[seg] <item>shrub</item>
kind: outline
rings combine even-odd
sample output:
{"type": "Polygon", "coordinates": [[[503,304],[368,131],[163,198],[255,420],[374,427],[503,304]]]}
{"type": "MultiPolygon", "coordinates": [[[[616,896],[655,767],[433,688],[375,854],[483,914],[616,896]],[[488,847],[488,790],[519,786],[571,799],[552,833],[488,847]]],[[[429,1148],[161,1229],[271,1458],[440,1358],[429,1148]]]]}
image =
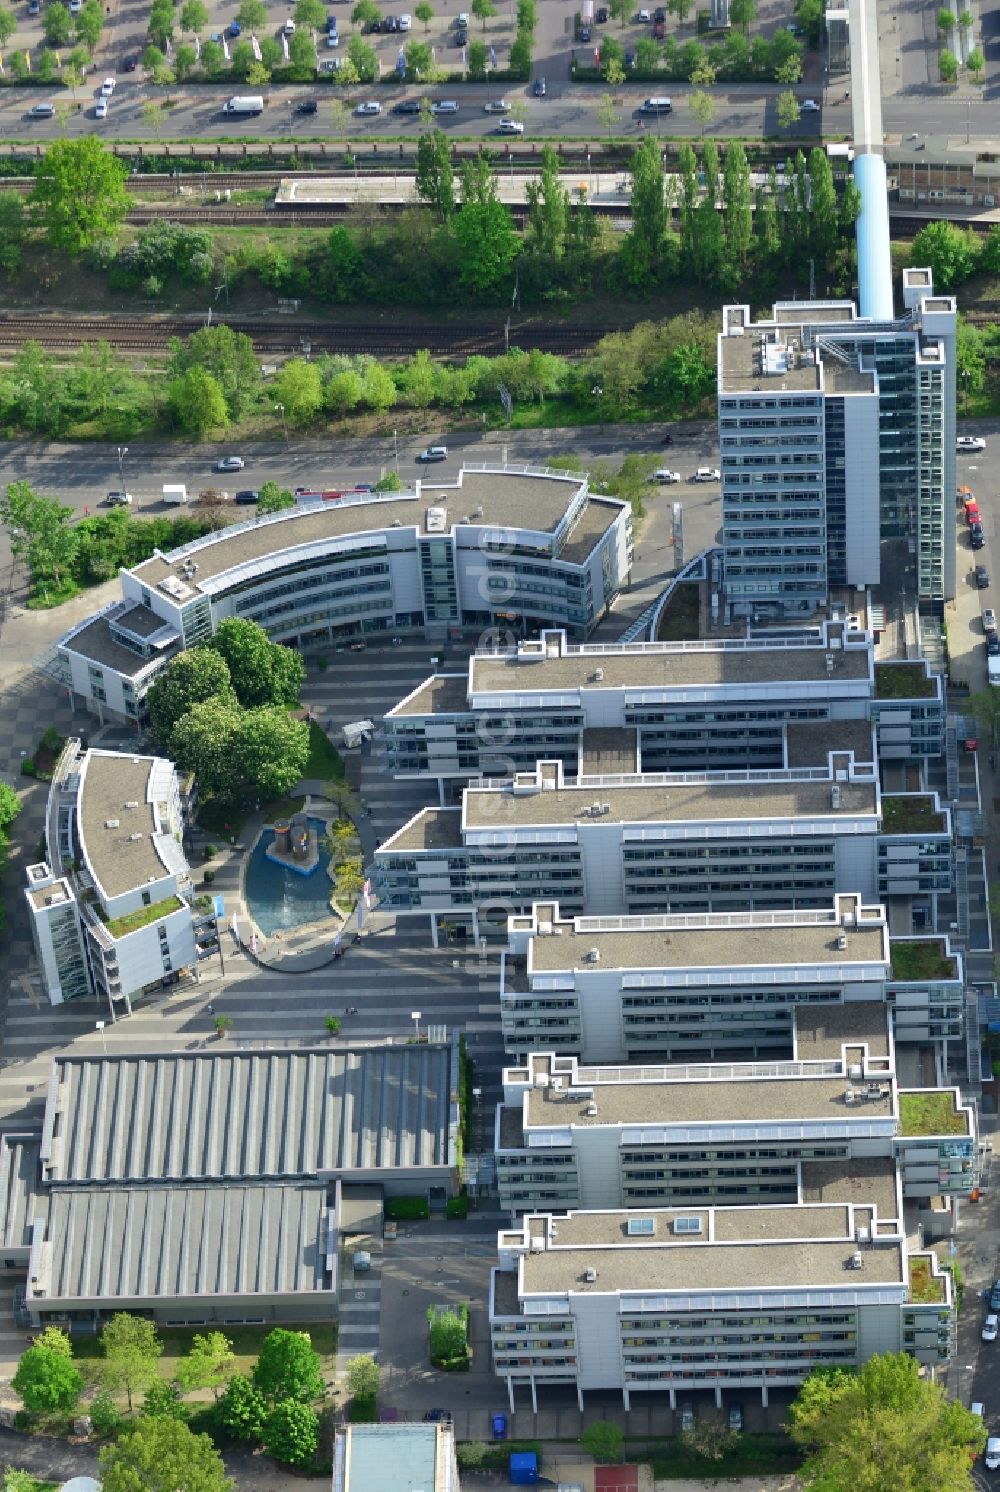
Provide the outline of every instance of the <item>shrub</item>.
{"type": "Polygon", "coordinates": [[[464,1193],[458,1196],[448,1199],[446,1206],[446,1218],[451,1219],[466,1219],[469,1214],[470,1205],[468,1195],[464,1193]]]}
{"type": "Polygon", "coordinates": [[[392,1220],[420,1220],[429,1218],[430,1214],[429,1203],[425,1197],[415,1196],[401,1196],[386,1199],[384,1213],[386,1218],[392,1220]]]}
{"type": "Polygon", "coordinates": [[[30,777],[35,777],[37,772],[34,760],[28,757],[21,758],[20,768],[21,774],[30,777]]]}
{"type": "Polygon", "coordinates": [[[207,860],[215,856],[218,852],[217,847],[213,844],[210,843],[205,845],[204,850],[204,855],[207,860]]]}
{"type": "Polygon", "coordinates": [[[117,1435],[125,1421],[123,1415],[107,1392],[102,1392],[93,1401],[89,1408],[89,1414],[95,1433],[102,1438],[110,1438],[117,1435]]]}
{"type": "Polygon", "coordinates": [[[203,882],[206,884],[211,884],[215,878],[215,872],[210,868],[206,868],[203,873],[203,882]]]}

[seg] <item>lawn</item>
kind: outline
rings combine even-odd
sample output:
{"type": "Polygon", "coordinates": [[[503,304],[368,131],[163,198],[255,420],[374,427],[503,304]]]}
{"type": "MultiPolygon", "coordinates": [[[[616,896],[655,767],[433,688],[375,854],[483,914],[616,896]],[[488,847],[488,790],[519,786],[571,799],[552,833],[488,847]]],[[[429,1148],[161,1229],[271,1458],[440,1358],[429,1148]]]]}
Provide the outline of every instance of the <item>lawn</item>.
{"type": "Polygon", "coordinates": [[[311,721],[309,725],[309,755],[303,777],[327,781],[344,779],[345,772],[343,760],[322,728],[317,722],[311,721]]]}
{"type": "Polygon", "coordinates": [[[875,665],[876,699],[902,699],[931,697],[935,691],[934,680],[926,676],[922,665],[915,663],[884,663],[875,665]]]}
{"type": "Polygon", "coordinates": [[[903,981],[941,979],[953,979],[956,974],[955,961],[943,953],[943,944],[938,940],[905,941],[890,939],[890,957],[893,979],[903,981]]]}
{"type": "MultiPolygon", "coordinates": [[[[249,1374],[253,1369],[263,1341],[275,1325],[231,1326],[208,1324],[200,1327],[163,1329],[158,1332],[164,1350],[159,1360],[160,1375],[166,1382],[176,1378],[180,1359],[187,1353],[194,1335],[221,1329],[232,1344],[236,1359],[236,1373],[249,1374]]],[[[320,1359],[321,1372],[326,1380],[332,1379],[336,1369],[337,1328],[334,1321],[300,1328],[309,1334],[320,1359]]],[[[93,1362],[101,1358],[100,1338],[96,1335],[81,1335],[73,1337],[73,1351],[75,1359],[93,1362]]],[[[120,1403],[125,1404],[125,1394],[115,1397],[120,1403]]]]}
{"type": "Polygon", "coordinates": [[[924,1091],[899,1094],[901,1133],[909,1137],[968,1134],[967,1116],[960,1111],[956,1111],[952,1094],[946,1091],[924,1091]]]}
{"type": "Polygon", "coordinates": [[[912,1303],[926,1304],[943,1302],[945,1297],[945,1284],[943,1280],[932,1276],[929,1262],[925,1258],[916,1257],[909,1260],[910,1296],[912,1303]]]}
{"type": "Polygon", "coordinates": [[[142,928],[181,909],[183,904],[177,896],[171,896],[160,902],[139,908],[112,920],[107,923],[108,930],[113,938],[121,938],[142,928]]]}
{"type": "Polygon", "coordinates": [[[940,833],[945,829],[944,817],[934,806],[933,797],[922,795],[887,795],[882,798],[883,818],[883,833],[900,834],[935,832],[940,833]]]}
{"type": "Polygon", "coordinates": [[[685,1446],[683,1439],[679,1439],[671,1446],[658,1447],[651,1458],[654,1479],[711,1479],[715,1481],[725,1478],[794,1472],[800,1468],[803,1457],[800,1451],[788,1437],[778,1434],[741,1434],[717,1459],[702,1455],[685,1446]]]}

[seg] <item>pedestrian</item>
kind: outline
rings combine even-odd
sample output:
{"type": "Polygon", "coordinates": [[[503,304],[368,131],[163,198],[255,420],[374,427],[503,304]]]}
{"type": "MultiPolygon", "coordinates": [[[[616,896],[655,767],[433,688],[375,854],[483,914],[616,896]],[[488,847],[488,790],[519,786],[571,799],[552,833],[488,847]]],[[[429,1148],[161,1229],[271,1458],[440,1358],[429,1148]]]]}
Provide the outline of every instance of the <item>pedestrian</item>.
{"type": "Polygon", "coordinates": [[[214,1006],[210,1001],[206,1007],[206,1011],[209,1016],[214,1015],[214,1006]]]}
{"type": "Polygon", "coordinates": [[[90,511],[89,506],[85,505],[84,508],[84,516],[89,516],[90,511]]]}

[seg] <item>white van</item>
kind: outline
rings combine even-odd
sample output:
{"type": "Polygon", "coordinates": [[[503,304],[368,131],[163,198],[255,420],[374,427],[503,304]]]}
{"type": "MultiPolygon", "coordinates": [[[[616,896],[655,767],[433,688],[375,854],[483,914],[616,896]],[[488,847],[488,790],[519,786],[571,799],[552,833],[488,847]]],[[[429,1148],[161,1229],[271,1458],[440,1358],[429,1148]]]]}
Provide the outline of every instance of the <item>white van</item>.
{"type": "Polygon", "coordinates": [[[645,100],[640,108],[640,113],[659,115],[672,113],[672,100],[668,97],[652,97],[645,100]]]}
{"type": "Polygon", "coordinates": [[[188,500],[186,486],[182,484],[165,484],[162,488],[162,499],[165,505],[179,505],[186,504],[188,500]]]}

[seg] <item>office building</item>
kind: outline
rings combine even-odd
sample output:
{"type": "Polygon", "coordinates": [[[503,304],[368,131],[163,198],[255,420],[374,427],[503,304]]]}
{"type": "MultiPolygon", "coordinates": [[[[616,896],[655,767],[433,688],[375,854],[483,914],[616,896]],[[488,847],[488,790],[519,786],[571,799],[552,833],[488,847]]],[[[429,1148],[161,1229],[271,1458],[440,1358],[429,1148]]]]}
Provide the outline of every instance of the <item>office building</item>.
{"type": "Polygon", "coordinates": [[[792,1058],[761,1063],[696,1063],[674,1066],[585,1066],[576,1057],[534,1052],[523,1065],[504,1070],[504,1101],[497,1108],[495,1140],[499,1204],[512,1213],[543,1210],[783,1204],[821,1200],[829,1183],[847,1172],[861,1183],[869,1162],[890,1159],[899,1167],[903,1199],[968,1197],[978,1183],[974,1115],[955,1089],[902,1090],[898,1087],[888,1010],[883,1003],[858,1002],[846,1005],[801,1006],[792,1011],[792,1058]]]}
{"type": "Polygon", "coordinates": [[[925,761],[943,750],[945,710],[943,680],[924,663],[875,663],[871,636],[838,621],[789,632],[683,643],[571,644],[564,632],[548,631],[506,650],[473,654],[464,673],[432,675],[385,715],[386,752],[396,777],[437,777],[442,801],[470,778],[510,776],[542,759],[560,759],[568,777],[597,772],[678,772],[815,765],[809,753],[819,727],[847,729],[846,721],[855,722],[858,757],[867,749],[863,727],[874,722],[881,761],[925,761]]]}
{"type": "Polygon", "coordinates": [[[962,1037],[965,998],[963,958],[946,937],[890,938],[884,906],[864,904],[858,896],[842,895],[815,909],[628,917],[566,917],[557,905],[535,905],[528,914],[510,917],[508,946],[501,963],[501,1017],[506,1050],[525,1054],[543,1045],[592,1063],[657,1060],[675,1062],[759,1060],[794,1056],[793,1020],[799,1007],[815,1007],[833,1022],[839,1017],[827,1007],[881,1001],[891,1010],[895,1042],[933,1042],[962,1037]]]}
{"type": "Polygon", "coordinates": [[[826,742],[821,765],[768,771],[589,775],[567,782],[562,761],[541,761],[533,771],[516,772],[511,782],[466,787],[460,808],[425,808],[378,848],[374,858],[374,881],[382,906],[397,913],[428,915],[435,939],[440,918],[470,926],[475,938],[485,925],[505,934],[507,917],[542,899],[557,899],[566,912],[602,916],[828,906],[837,892],[858,892],[866,903],[919,887],[930,899],[951,886],[951,819],[934,794],[900,795],[911,811],[894,815],[880,793],[875,765],[826,742]]]}
{"type": "Polygon", "coordinates": [[[946,1362],[955,1342],[954,1282],[934,1253],[913,1248],[903,1221],[900,1188],[892,1161],[871,1162],[860,1186],[845,1174],[818,1203],[748,1207],[574,1211],[567,1215],[531,1214],[498,1235],[499,1263],[490,1283],[490,1323],[494,1370],[506,1384],[512,1408],[518,1387],[527,1389],[537,1410],[539,1388],[555,1384],[575,1386],[582,1412],[587,1390],[619,1390],[626,1409],[639,1392],[666,1392],[671,1410],[688,1391],[714,1389],[720,1407],[726,1395],[759,1395],[765,1404],[774,1388],[796,1388],[815,1368],[855,1368],[877,1353],[906,1351],[931,1368],[946,1362]]]}
{"type": "Polygon", "coordinates": [[[46,822],[47,860],[28,866],[25,894],[43,987],[53,1005],[91,993],[106,1001],[112,1013],[129,1012],[133,998],[170,984],[218,947],[218,930],[210,902],[196,907],[192,878],[180,844],[185,821],[185,803],[173,764],[163,758],[83,748],[78,738],[69,740],[57,762],[49,794],[46,822]]]}
{"type": "Polygon", "coordinates": [[[6,1208],[0,1228],[8,1268],[26,1268],[25,1311],[34,1326],[57,1321],[90,1330],[116,1310],[139,1311],[162,1323],[322,1321],[336,1315],[338,1275],[348,1233],[381,1233],[381,1194],[421,1194],[442,1207],[457,1187],[458,1045],[432,1043],[409,1046],[60,1058],[54,1062],[41,1132],[8,1137],[0,1161],[0,1203],[6,1208]]]}
{"type": "Polygon", "coordinates": [[[460,1485],[452,1425],[448,1423],[390,1423],[374,1425],[346,1425],[336,1428],[334,1449],[333,1492],[405,1492],[459,1492],[460,1485]]]}
{"type": "Polygon", "coordinates": [[[895,539],[911,544],[916,574],[910,597],[940,607],[955,596],[955,356],[957,313],[955,298],[935,295],[929,269],[904,269],[904,315],[893,318],[891,296],[870,315],[848,302],[777,302],[770,317],[753,322],[748,305],[725,306],[718,348],[719,423],[725,602],[733,617],[806,617],[825,605],[834,585],[863,589],[880,583],[882,541],[895,539]]]}
{"type": "Polygon", "coordinates": [[[258,622],[274,641],[301,648],[330,646],[342,639],[419,628],[432,643],[468,627],[501,629],[506,637],[557,625],[583,640],[612,603],[630,571],[632,551],[631,509],[627,503],[590,494],[586,476],[522,468],[464,467],[455,483],[416,482],[414,492],[381,497],[368,493],[334,493],[304,499],[296,508],[226,527],[167,554],[159,552],[121,576],[122,600],[70,631],[59,643],[53,668],[72,698],[106,719],[142,721],[144,696],[159,667],[177,650],[209,638],[225,618],[237,616],[258,622]]]}

